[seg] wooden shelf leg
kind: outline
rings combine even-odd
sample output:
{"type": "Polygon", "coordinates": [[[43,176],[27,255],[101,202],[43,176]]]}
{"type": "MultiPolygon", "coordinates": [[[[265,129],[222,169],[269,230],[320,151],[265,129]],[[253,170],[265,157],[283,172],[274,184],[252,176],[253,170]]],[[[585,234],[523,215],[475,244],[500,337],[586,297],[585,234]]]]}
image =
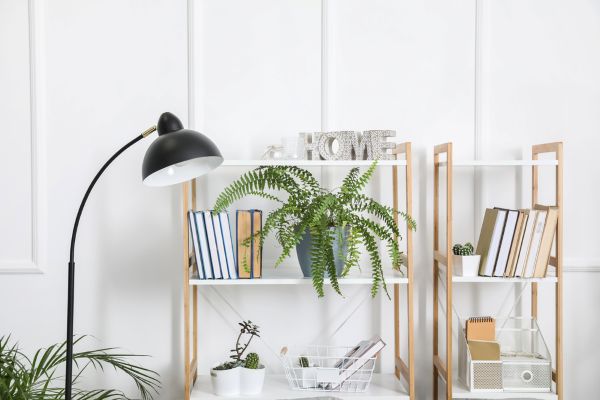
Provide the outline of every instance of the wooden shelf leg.
{"type": "Polygon", "coordinates": [[[184,395],[185,400],[189,400],[191,391],[190,368],[190,323],[189,272],[189,230],[187,218],[187,213],[189,209],[189,183],[185,181],[182,185],[182,219],[183,241],[183,271],[184,323],[184,372],[185,376],[184,395]]]}
{"type": "Polygon", "coordinates": [[[555,303],[556,314],[555,318],[556,336],[556,389],[559,400],[563,400],[563,339],[562,337],[563,325],[563,228],[563,148],[562,143],[558,143],[557,148],[556,155],[558,162],[556,169],[556,204],[559,210],[559,214],[556,235],[556,256],[557,260],[556,271],[557,280],[555,298],[555,303]]]}

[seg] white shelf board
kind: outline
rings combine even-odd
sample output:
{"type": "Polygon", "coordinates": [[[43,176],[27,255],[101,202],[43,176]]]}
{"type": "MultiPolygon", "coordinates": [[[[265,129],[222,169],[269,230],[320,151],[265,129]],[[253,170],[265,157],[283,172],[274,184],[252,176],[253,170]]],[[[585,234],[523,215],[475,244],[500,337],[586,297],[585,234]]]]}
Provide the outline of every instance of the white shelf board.
{"type": "Polygon", "coordinates": [[[514,278],[492,277],[485,277],[481,276],[471,277],[453,276],[453,282],[456,283],[529,283],[533,282],[540,283],[557,283],[557,278],[552,276],[543,278],[520,278],[512,277],[514,278]]]}
{"type": "MultiPolygon", "coordinates": [[[[454,275],[452,278],[453,283],[534,283],[555,283],[558,281],[556,276],[549,276],[542,278],[519,278],[515,277],[511,278],[498,277],[476,276],[466,276],[468,277],[454,275]]],[[[445,279],[446,275],[444,267],[439,268],[441,279],[445,279]]]]}
{"type": "Polygon", "coordinates": [[[368,390],[363,393],[350,393],[317,391],[295,390],[290,389],[286,378],[282,375],[271,376],[267,374],[262,393],[252,396],[222,397],[214,395],[212,391],[212,386],[209,376],[203,375],[199,376],[191,394],[191,399],[198,400],[239,399],[287,400],[295,399],[314,398],[320,397],[322,398],[329,397],[341,399],[364,400],[372,399],[387,400],[408,400],[409,396],[403,386],[393,374],[374,374],[368,390]]]}
{"type": "MultiPolygon", "coordinates": [[[[336,166],[341,167],[348,166],[352,167],[359,166],[370,166],[373,162],[373,160],[307,160],[300,159],[286,160],[263,160],[259,159],[239,160],[224,160],[222,166],[248,166],[252,167],[265,166],[297,166],[308,167],[312,166],[316,167],[329,166],[333,167],[336,166]]],[[[379,160],[377,166],[406,166],[406,160],[379,160]]]]}
{"type": "MultiPolygon", "coordinates": [[[[501,167],[516,166],[514,167],[523,166],[554,166],[558,165],[558,160],[541,160],[456,160],[452,163],[454,167],[501,167]]],[[[441,167],[442,166],[446,166],[448,162],[444,161],[439,163],[441,167]]]]}
{"type": "MultiPolygon", "coordinates": [[[[203,280],[199,279],[195,276],[190,279],[190,285],[207,286],[255,285],[312,285],[312,278],[303,278],[299,266],[294,266],[282,265],[276,269],[271,268],[263,270],[263,278],[257,279],[207,279],[203,280]]],[[[339,285],[368,285],[372,284],[372,277],[366,270],[362,273],[356,274],[351,274],[343,278],[339,278],[339,285]]],[[[383,273],[386,284],[408,284],[408,279],[395,271],[390,271],[391,267],[384,267],[388,272],[383,273]]],[[[325,284],[329,286],[330,280],[325,278],[325,284]]]]}
{"type": "Polygon", "coordinates": [[[551,392],[470,392],[462,382],[455,381],[453,385],[453,399],[524,399],[547,400],[554,400],[558,399],[557,393],[551,392]]]}

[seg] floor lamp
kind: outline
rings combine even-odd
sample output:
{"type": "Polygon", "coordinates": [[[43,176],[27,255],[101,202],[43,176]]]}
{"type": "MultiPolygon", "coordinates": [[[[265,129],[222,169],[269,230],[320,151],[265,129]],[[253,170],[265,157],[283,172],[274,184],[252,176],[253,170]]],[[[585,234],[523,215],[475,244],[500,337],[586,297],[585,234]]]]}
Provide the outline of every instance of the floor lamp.
{"type": "Polygon", "coordinates": [[[71,239],[70,256],[68,267],[68,298],[67,321],[67,344],[65,390],[65,400],[71,400],[72,396],[73,331],[74,291],[74,283],[75,263],[74,259],[76,235],[82,212],[91,191],[100,177],[107,168],[120,154],[139,141],[157,131],[159,136],[150,146],[145,155],[142,166],[142,175],[143,183],[149,186],[165,186],[180,183],[202,175],[217,167],[223,162],[223,158],[217,146],[206,136],[193,130],[184,129],[180,120],[173,113],[165,112],[160,117],[158,123],[145,131],[118,150],[100,169],[91,182],[83,197],[76,216],[71,239]]]}

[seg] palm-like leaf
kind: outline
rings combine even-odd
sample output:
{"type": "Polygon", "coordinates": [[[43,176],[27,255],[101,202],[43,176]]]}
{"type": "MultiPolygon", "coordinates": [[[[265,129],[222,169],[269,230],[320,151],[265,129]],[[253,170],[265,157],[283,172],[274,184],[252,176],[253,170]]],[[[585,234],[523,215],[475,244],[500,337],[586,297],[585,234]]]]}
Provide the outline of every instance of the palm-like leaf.
{"type": "MultiPolygon", "coordinates": [[[[10,345],[10,336],[0,337],[0,400],[61,400],[65,398],[63,385],[65,380],[61,375],[66,358],[66,342],[52,345],[47,348],[38,350],[31,359],[21,352],[16,344],[10,345]]],[[[105,366],[109,366],[127,375],[133,380],[137,387],[142,400],[152,400],[158,392],[160,385],[157,373],[127,360],[131,357],[144,357],[138,355],[117,353],[114,348],[105,348],[95,350],[76,352],[72,355],[76,371],[73,381],[73,400],[129,400],[128,396],[119,390],[109,389],[95,389],[89,390],[78,388],[76,384],[82,373],[89,367],[103,371],[105,366]]],[[[86,336],[81,336],[74,341],[74,345],[79,344],[86,336]]]]}

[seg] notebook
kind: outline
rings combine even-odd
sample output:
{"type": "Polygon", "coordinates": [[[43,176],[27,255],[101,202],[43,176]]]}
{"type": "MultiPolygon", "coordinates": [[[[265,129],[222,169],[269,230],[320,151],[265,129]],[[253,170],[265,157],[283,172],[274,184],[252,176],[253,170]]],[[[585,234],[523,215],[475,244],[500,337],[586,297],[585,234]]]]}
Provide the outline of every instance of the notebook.
{"type": "Polygon", "coordinates": [[[495,319],[488,316],[482,317],[473,317],[469,318],[466,322],[466,335],[467,341],[475,340],[488,341],[493,341],[496,339],[495,332],[495,319]]]}

